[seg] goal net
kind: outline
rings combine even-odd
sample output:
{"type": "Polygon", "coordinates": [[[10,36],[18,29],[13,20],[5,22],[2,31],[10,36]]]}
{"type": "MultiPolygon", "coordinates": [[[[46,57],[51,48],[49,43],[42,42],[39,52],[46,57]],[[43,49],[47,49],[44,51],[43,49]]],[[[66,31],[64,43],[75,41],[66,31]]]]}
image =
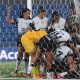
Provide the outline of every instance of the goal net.
{"type": "MultiPolygon", "coordinates": [[[[0,18],[0,45],[1,49],[0,47],[0,78],[13,78],[14,80],[14,74],[16,66],[16,59],[18,58],[14,56],[16,56],[17,52],[16,50],[15,52],[15,48],[18,48],[16,47],[18,46],[14,45],[14,41],[16,44],[15,40],[16,41],[15,39],[17,38],[16,36],[17,30],[15,30],[14,25],[11,24],[11,25],[5,22],[6,12],[7,9],[5,7],[6,7],[6,3],[4,4],[4,0],[0,0],[3,2],[0,5],[1,6],[0,9],[0,15],[1,15],[0,18]],[[10,52],[9,54],[5,52],[8,47],[11,47],[9,48],[10,52]],[[1,11],[3,13],[5,14],[1,14],[1,11]],[[11,39],[10,36],[10,35],[12,35],[11,39]],[[2,53],[3,48],[4,50],[2,53]],[[4,10],[3,10],[4,8],[6,9],[4,10]],[[10,61],[8,60],[9,58],[10,60],[10,61]],[[3,4],[4,6],[2,6],[3,4]],[[7,29],[6,27],[7,25],[7,29]],[[6,46],[5,44],[6,42],[6,46]],[[12,57],[13,55],[14,57],[12,57]],[[12,52],[14,53],[11,53],[12,52]]],[[[70,21],[69,22],[70,24],[74,22],[74,18],[72,16],[70,17],[69,18],[70,14],[70,9],[69,9],[71,5],[72,1],[75,5],[76,11],[78,16],[80,17],[80,0],[74,0],[74,3],[73,0],[29,0],[32,1],[32,5],[27,6],[30,7],[32,6],[32,12],[31,10],[32,14],[31,13],[32,18],[36,17],[38,15],[38,11],[40,7],[43,7],[46,11],[46,15],[50,20],[52,16],[50,15],[55,11],[57,11],[59,13],[60,17],[64,18],[65,20],[68,16],[70,21]]],[[[76,63],[78,67],[77,72],[76,70],[76,75],[74,72],[73,74],[69,72],[69,75],[68,72],[68,66],[66,62],[65,64],[60,62],[60,59],[56,58],[56,55],[54,59],[53,58],[54,65],[51,67],[53,67],[53,71],[52,72],[49,76],[49,78],[51,77],[53,79],[62,79],[60,78],[65,79],[63,78],[69,79],[75,77],[73,78],[77,78],[80,79],[80,57],[77,57],[77,59],[78,63],[77,61],[76,63]],[[63,76],[66,75],[66,77],[63,76]]],[[[18,4],[19,0],[10,0],[6,0],[6,1],[10,2],[8,1],[13,1],[12,9],[9,15],[10,16],[15,19],[19,17],[19,12],[20,14],[21,9],[26,8],[26,4],[28,5],[26,1],[28,0],[21,0],[20,1],[24,2],[22,3],[24,4],[18,4]]],[[[78,44],[76,48],[77,48],[80,53],[80,29],[79,31],[78,38],[77,40],[78,44]]],[[[24,62],[22,61],[20,66],[19,69],[20,71],[25,72],[23,71],[24,69],[24,62]]],[[[61,47],[64,52],[65,52],[67,48],[65,48],[61,47]]],[[[78,18],[78,22],[80,22],[80,18],[78,18]]],[[[50,48],[51,43],[50,45],[49,43],[48,48],[50,48]]],[[[47,44],[48,44],[45,40],[43,41],[47,44]]],[[[43,43],[41,47],[44,47],[43,43]]],[[[17,78],[20,78],[21,77],[22,79],[21,75],[20,77],[17,78]]],[[[47,69],[46,72],[47,74],[47,69]]]]}

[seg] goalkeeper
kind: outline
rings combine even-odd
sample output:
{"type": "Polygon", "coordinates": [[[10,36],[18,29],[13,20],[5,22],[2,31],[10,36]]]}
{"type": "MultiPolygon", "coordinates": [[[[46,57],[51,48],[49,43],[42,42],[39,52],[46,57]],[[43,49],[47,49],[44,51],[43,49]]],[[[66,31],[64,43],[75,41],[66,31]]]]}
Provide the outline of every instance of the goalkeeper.
{"type": "MultiPolygon", "coordinates": [[[[24,48],[26,53],[28,53],[31,58],[31,63],[33,61],[36,54],[37,47],[36,44],[43,36],[47,35],[47,32],[44,30],[31,30],[33,31],[29,31],[24,34],[21,38],[21,42],[24,48]]],[[[33,76],[38,76],[39,72],[38,67],[34,66],[36,67],[33,67],[33,76]]],[[[30,65],[30,61],[29,59],[29,64],[28,73],[30,74],[32,70],[32,67],[30,65]]]]}

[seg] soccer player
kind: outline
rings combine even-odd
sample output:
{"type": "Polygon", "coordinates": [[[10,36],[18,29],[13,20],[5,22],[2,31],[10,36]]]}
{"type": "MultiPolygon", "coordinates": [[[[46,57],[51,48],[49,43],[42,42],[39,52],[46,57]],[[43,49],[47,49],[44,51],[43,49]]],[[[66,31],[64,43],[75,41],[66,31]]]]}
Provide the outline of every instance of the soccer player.
{"type": "Polygon", "coordinates": [[[76,9],[74,4],[71,4],[70,9],[70,15],[66,18],[66,22],[65,29],[68,29],[69,32],[70,27],[73,27],[70,25],[76,22],[77,24],[76,23],[77,28],[76,26],[77,30],[75,30],[79,32],[75,35],[73,36],[72,37],[73,43],[71,43],[71,46],[75,53],[76,58],[79,62],[80,60],[80,51],[79,53],[80,46],[80,42],[79,38],[80,34],[79,35],[80,22],[80,18],[76,13],[76,9]],[[74,44],[75,44],[75,45],[74,46],[74,44]],[[76,53],[77,53],[77,54],[76,55],[76,53]]]}
{"type": "Polygon", "coordinates": [[[38,15],[35,17],[33,19],[34,26],[36,30],[43,29],[47,30],[48,20],[48,18],[46,16],[46,10],[44,10],[41,6],[38,12],[38,15]]]}
{"type": "MultiPolygon", "coordinates": [[[[24,49],[21,42],[21,36],[30,29],[29,24],[31,23],[30,14],[30,10],[29,9],[25,9],[21,11],[21,13],[20,17],[15,20],[10,18],[11,17],[7,17],[7,22],[15,24],[18,26],[18,37],[17,41],[18,51],[17,61],[16,66],[16,71],[14,72],[18,73],[19,66],[23,57],[23,53],[25,53],[24,50],[24,49]]],[[[24,54],[25,68],[25,74],[27,71],[28,63],[28,59],[29,55],[24,54]]]]}
{"type": "Polygon", "coordinates": [[[69,35],[68,33],[62,30],[57,30],[55,31],[50,33],[46,36],[45,36],[41,39],[40,40],[37,44],[37,46],[40,50],[44,52],[47,57],[48,60],[46,60],[47,62],[47,66],[49,70],[51,67],[51,61],[52,63],[50,55],[52,55],[51,51],[52,52],[54,52],[59,45],[60,42],[64,42],[68,40],[70,36],[69,35]],[[49,64],[48,65],[48,63],[49,63],[49,64]]]}
{"type": "Polygon", "coordinates": [[[50,30],[56,30],[61,29],[59,30],[64,30],[64,28],[66,20],[65,19],[60,17],[59,13],[56,11],[55,10],[52,14],[52,18],[50,22],[49,20],[48,26],[49,24],[48,30],[52,31],[50,30]]]}
{"type": "Polygon", "coordinates": [[[37,77],[39,75],[39,71],[37,66],[33,67],[33,70],[32,69],[32,67],[30,65],[31,62],[32,64],[33,61],[36,54],[37,49],[36,44],[43,36],[47,35],[47,32],[44,30],[31,30],[33,31],[29,31],[24,34],[21,38],[21,42],[24,48],[26,53],[28,53],[31,58],[31,61],[32,62],[28,61],[30,62],[29,64],[28,73],[29,74],[31,74],[31,71],[33,71],[33,76],[33,77],[37,77]]]}
{"type": "MultiPolygon", "coordinates": [[[[74,51],[73,53],[72,49],[70,49],[67,45],[63,45],[57,48],[55,53],[54,58],[55,63],[52,65],[52,69],[51,70],[56,73],[62,73],[66,72],[66,74],[63,74],[61,77],[65,78],[64,77],[67,73],[67,75],[71,75],[69,74],[74,75],[76,79],[77,75],[76,73],[75,75],[73,74],[77,72],[78,68],[76,63],[74,62],[76,62],[74,58],[74,51]]],[[[58,74],[57,77],[55,78],[58,78],[58,74]]],[[[68,76],[71,77],[72,77],[72,76],[68,76]]],[[[66,78],[67,78],[67,77],[66,76],[66,78]]],[[[74,78],[74,77],[73,77],[73,78],[74,78]]]]}
{"type": "Polygon", "coordinates": [[[78,30],[78,34],[76,36],[77,45],[76,46],[80,53],[80,26],[79,24],[78,30]]]}
{"type": "Polygon", "coordinates": [[[76,18],[77,17],[78,17],[76,13],[75,5],[73,4],[72,3],[69,9],[70,9],[70,15],[68,17],[67,15],[66,22],[68,25],[74,22],[76,18]]]}
{"type": "MultiPolygon", "coordinates": [[[[74,58],[76,61],[76,63],[79,67],[79,63],[78,62],[80,61],[80,57],[79,46],[78,47],[79,43],[80,39],[79,41],[79,34],[78,36],[79,32],[79,24],[78,23],[74,24],[76,23],[73,24],[74,28],[71,26],[67,28],[67,31],[71,34],[71,38],[68,42],[68,46],[73,50],[74,54],[74,58]]],[[[77,70],[77,72],[78,72],[78,71],[77,70]]]]}
{"type": "Polygon", "coordinates": [[[68,46],[73,50],[75,54],[74,55],[76,56],[80,54],[78,50],[76,48],[77,40],[76,36],[78,32],[78,27],[79,27],[78,23],[74,22],[75,23],[70,24],[68,28],[65,28],[66,31],[71,35],[71,39],[69,41],[69,45],[68,46]]]}
{"type": "MultiPolygon", "coordinates": [[[[46,31],[47,30],[48,18],[46,16],[46,11],[41,7],[40,6],[38,13],[38,15],[37,16],[33,18],[31,25],[35,25],[34,26],[35,31],[40,30],[45,30],[46,31]]],[[[34,67],[34,71],[33,72],[35,72],[37,67],[38,66],[34,67]]],[[[28,67],[30,70],[31,65],[30,67],[30,62],[28,67]]],[[[29,58],[29,63],[30,61],[30,56],[29,58]]],[[[29,74],[29,69],[28,72],[29,74]]],[[[33,27],[32,26],[32,28],[33,28],[33,27]]],[[[35,74],[36,73],[34,73],[34,74],[35,74]]]]}
{"type": "MultiPolygon", "coordinates": [[[[58,57],[60,57],[64,60],[63,58],[67,57],[66,58],[67,63],[69,66],[69,71],[75,72],[76,70],[77,72],[77,67],[75,63],[75,61],[73,57],[73,55],[74,55],[72,50],[67,46],[66,47],[66,42],[70,39],[70,35],[65,31],[61,30],[57,30],[55,31],[50,33],[46,36],[45,36],[41,39],[40,40],[37,44],[37,46],[40,50],[42,55],[43,52],[46,58],[47,67],[48,71],[49,71],[53,70],[51,68],[52,62],[54,55],[55,54],[60,56],[58,57]],[[56,52],[58,49],[62,50],[63,52],[60,51],[56,52]],[[73,69],[72,67],[73,65],[73,69]],[[71,53],[68,53],[69,52],[71,53]]],[[[35,57],[35,59],[37,62],[36,58],[39,59],[39,57],[35,57]]],[[[75,32],[72,33],[75,34],[75,32]]],[[[39,56],[39,55],[40,54],[36,55],[39,56]]],[[[33,61],[34,63],[36,62],[34,61],[33,61]]]]}

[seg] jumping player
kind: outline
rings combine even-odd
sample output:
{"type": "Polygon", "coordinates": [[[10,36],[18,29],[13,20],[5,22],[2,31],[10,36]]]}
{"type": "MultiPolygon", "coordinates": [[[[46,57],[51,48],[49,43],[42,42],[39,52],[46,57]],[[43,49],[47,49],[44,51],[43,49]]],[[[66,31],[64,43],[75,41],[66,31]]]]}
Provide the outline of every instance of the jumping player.
{"type": "MultiPolygon", "coordinates": [[[[23,53],[25,53],[24,50],[24,49],[20,40],[21,40],[21,36],[30,29],[29,26],[30,22],[31,24],[30,14],[30,10],[29,9],[25,9],[21,11],[21,13],[20,17],[15,20],[10,18],[11,17],[7,17],[7,22],[9,22],[11,24],[16,24],[17,27],[18,25],[18,37],[17,41],[18,51],[17,61],[16,66],[16,71],[15,72],[17,73],[19,69],[19,66],[23,57],[23,53]]],[[[28,58],[29,56],[25,54],[24,54],[25,68],[25,74],[27,72],[28,62],[28,58]]]]}

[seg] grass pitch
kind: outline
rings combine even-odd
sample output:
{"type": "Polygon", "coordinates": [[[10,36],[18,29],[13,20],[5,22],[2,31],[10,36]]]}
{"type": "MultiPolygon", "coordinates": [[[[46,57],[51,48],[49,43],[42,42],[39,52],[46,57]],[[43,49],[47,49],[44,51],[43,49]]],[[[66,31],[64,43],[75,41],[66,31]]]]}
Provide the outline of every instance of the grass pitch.
{"type": "MultiPolygon", "coordinates": [[[[15,71],[16,65],[16,61],[12,62],[0,62],[0,78],[8,78],[13,77],[15,71]]],[[[20,71],[24,70],[24,63],[23,61],[20,65],[19,69],[20,71]]]]}

